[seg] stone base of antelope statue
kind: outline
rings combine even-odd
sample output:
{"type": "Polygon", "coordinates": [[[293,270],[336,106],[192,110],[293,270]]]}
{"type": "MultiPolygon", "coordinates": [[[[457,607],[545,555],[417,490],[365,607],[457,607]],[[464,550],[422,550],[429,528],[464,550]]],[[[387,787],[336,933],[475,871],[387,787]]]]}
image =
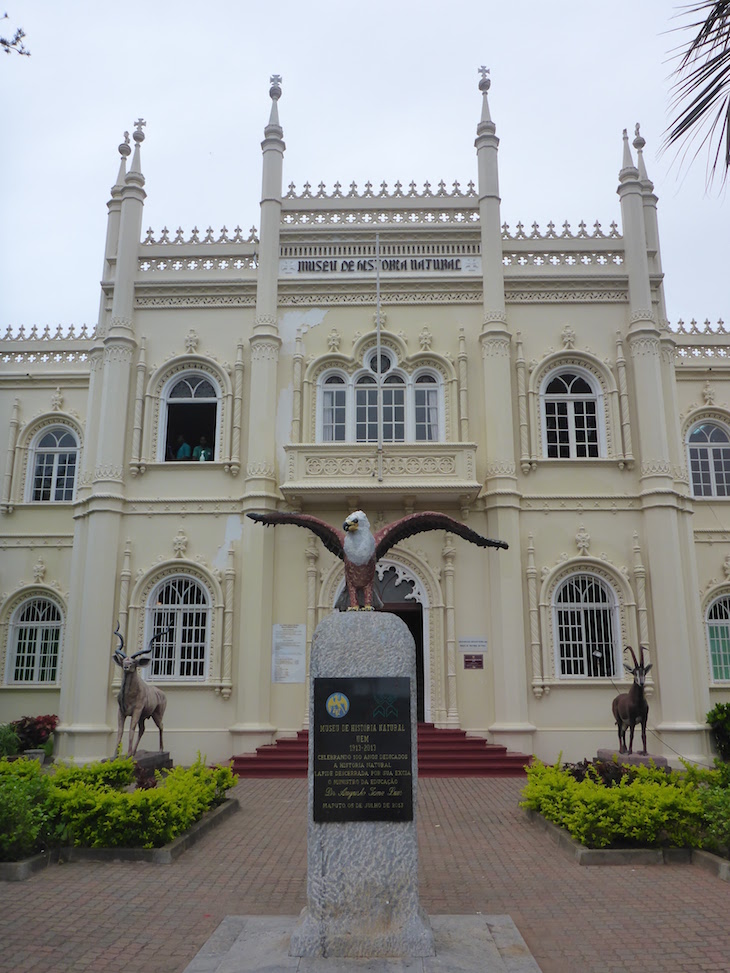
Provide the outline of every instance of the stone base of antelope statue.
{"type": "Polygon", "coordinates": [[[136,765],[146,770],[154,771],[158,770],[169,769],[173,768],[173,762],[168,751],[154,751],[138,750],[134,756],[134,761],[136,765]]]}

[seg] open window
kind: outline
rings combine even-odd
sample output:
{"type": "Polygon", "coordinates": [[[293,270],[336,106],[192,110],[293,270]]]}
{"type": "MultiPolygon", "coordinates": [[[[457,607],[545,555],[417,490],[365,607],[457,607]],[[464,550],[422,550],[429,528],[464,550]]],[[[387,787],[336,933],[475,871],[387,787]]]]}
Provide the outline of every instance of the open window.
{"type": "Polygon", "coordinates": [[[165,437],[164,456],[165,461],[186,461],[199,460],[204,450],[204,459],[211,460],[215,458],[216,433],[220,419],[219,414],[221,397],[219,387],[212,377],[204,372],[192,371],[176,377],[169,383],[164,396],[165,413],[164,418],[165,437]]]}

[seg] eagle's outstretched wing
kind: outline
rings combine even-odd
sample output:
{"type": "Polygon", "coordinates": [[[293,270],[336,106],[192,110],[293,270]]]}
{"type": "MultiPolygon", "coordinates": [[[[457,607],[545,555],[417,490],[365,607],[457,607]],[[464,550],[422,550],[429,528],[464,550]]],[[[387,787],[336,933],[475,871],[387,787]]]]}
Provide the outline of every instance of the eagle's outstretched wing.
{"type": "Polygon", "coordinates": [[[344,560],[343,546],[344,542],[344,532],[333,527],[325,521],[311,515],[285,512],[274,512],[262,514],[249,512],[247,516],[256,522],[266,525],[289,524],[309,529],[319,537],[326,549],[344,560]]]}
{"type": "Polygon", "coordinates": [[[380,559],[392,547],[406,538],[421,532],[441,529],[455,534],[481,547],[493,547],[507,549],[508,545],[505,541],[491,539],[483,536],[448,515],[436,512],[427,511],[412,514],[390,524],[375,533],[376,549],[376,558],[380,559]]]}

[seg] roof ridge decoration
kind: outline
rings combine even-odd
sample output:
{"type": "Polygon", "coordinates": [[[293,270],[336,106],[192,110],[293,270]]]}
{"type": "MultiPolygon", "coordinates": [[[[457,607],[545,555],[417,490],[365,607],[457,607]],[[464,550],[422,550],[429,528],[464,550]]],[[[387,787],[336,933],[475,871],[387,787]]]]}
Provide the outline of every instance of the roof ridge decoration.
{"type": "Polygon", "coordinates": [[[145,238],[141,241],[142,245],[150,245],[225,244],[258,243],[259,239],[257,228],[252,225],[247,238],[241,228],[238,224],[233,231],[233,236],[228,235],[229,231],[226,226],[221,227],[220,235],[216,238],[213,228],[209,225],[202,240],[199,236],[200,232],[197,226],[193,227],[189,239],[185,239],[182,227],[178,227],[175,237],[171,239],[169,230],[166,225],[160,232],[159,238],[155,240],[155,232],[150,226],[146,232],[145,238]]]}

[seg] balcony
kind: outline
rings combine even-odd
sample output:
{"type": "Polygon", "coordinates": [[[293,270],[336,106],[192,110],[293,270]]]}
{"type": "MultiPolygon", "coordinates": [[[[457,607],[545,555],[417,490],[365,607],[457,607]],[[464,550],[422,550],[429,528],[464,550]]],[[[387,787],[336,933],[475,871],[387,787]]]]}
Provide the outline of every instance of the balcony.
{"type": "Polygon", "coordinates": [[[482,485],[476,480],[476,443],[436,443],[428,442],[383,444],[382,481],[378,476],[377,446],[373,443],[336,443],[292,444],[285,446],[287,459],[285,480],[281,486],[281,491],[289,502],[296,506],[329,502],[334,496],[371,498],[378,501],[402,501],[405,496],[413,496],[421,508],[431,502],[470,503],[478,494],[482,485]]]}

